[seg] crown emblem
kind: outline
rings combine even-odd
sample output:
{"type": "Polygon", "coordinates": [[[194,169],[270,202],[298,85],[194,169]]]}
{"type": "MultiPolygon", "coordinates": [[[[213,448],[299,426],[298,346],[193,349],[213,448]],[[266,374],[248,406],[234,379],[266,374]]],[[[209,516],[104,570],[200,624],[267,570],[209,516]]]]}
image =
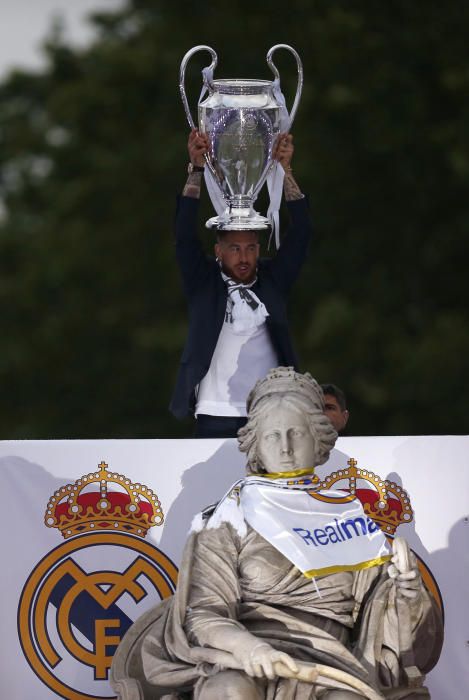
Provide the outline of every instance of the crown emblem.
{"type": "Polygon", "coordinates": [[[357,468],[358,462],[352,458],[347,462],[348,468],[333,472],[321,482],[320,488],[327,489],[336,488],[344,490],[357,497],[362,503],[365,513],[377,523],[385,534],[393,536],[399,524],[410,523],[413,519],[413,512],[407,492],[400,485],[388,480],[384,480],[379,476],[368,470],[357,468]]]}
{"type": "Polygon", "coordinates": [[[72,484],[61,487],[50,497],[45,514],[45,526],[53,528],[58,528],[65,539],[86,532],[99,532],[122,531],[142,537],[146,535],[149,528],[163,523],[164,517],[160,502],[152,490],[141,484],[135,484],[123,475],[109,472],[106,462],[101,462],[98,466],[99,471],[82,476],[72,484]]]}

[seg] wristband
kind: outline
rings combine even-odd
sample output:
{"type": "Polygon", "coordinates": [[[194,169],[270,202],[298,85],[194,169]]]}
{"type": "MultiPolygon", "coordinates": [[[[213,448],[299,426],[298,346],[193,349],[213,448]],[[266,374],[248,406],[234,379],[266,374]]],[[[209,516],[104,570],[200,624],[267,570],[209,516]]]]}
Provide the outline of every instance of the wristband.
{"type": "Polygon", "coordinates": [[[204,172],[205,169],[204,166],[199,166],[195,165],[191,162],[189,162],[187,170],[188,174],[192,174],[194,172],[204,172]]]}

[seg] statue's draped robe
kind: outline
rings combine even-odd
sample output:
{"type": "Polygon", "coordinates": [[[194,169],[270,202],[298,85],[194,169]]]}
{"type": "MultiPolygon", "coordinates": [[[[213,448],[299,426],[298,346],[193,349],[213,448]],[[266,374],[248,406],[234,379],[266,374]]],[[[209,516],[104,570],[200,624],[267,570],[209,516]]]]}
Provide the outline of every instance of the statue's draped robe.
{"type": "MultiPolygon", "coordinates": [[[[163,602],[160,607],[160,614],[144,642],[142,650],[144,670],[148,680],[156,685],[175,689],[173,698],[186,697],[177,693],[193,688],[193,697],[197,698],[205,679],[220,670],[211,641],[212,630],[221,627],[245,628],[261,640],[299,660],[324,664],[346,671],[376,688],[396,687],[402,684],[399,637],[396,622],[395,585],[387,575],[385,566],[376,566],[357,572],[344,572],[308,579],[278,551],[249,526],[244,538],[228,523],[223,523],[217,528],[206,527],[190,536],[183,557],[177,591],[174,597],[163,602]],[[383,648],[389,661],[382,663],[383,648]]],[[[408,601],[415,663],[425,673],[437,662],[442,642],[441,616],[434,600],[423,586],[417,602],[408,601]]],[[[278,679],[274,681],[261,681],[267,700],[314,700],[317,696],[312,685],[292,680],[278,679]]],[[[412,697],[404,694],[395,697],[412,697]]]]}

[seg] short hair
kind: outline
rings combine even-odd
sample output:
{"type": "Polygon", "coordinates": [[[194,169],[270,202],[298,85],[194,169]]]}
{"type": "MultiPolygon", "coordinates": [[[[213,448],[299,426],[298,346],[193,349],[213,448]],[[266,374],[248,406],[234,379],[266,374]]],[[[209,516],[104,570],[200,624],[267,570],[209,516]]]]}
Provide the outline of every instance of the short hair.
{"type": "Polygon", "coordinates": [[[333,383],[325,383],[320,385],[325,396],[327,394],[335,397],[342,411],[345,411],[347,408],[346,396],[343,390],[342,390],[333,383]]]}
{"type": "Polygon", "coordinates": [[[216,239],[218,243],[223,242],[226,238],[227,234],[234,233],[250,233],[255,234],[257,243],[259,240],[259,230],[254,229],[250,230],[242,230],[231,229],[227,230],[216,230],[216,239]]]}
{"type": "Polygon", "coordinates": [[[272,412],[272,404],[286,403],[307,417],[309,430],[316,439],[317,445],[316,463],[312,467],[318,466],[326,462],[337,438],[337,433],[325,414],[316,410],[311,402],[305,397],[294,392],[286,392],[282,394],[269,394],[260,399],[253,409],[249,412],[248,421],[238,432],[239,450],[247,454],[248,469],[249,473],[263,473],[262,467],[259,463],[257,455],[257,431],[260,418],[266,414],[272,412]]]}

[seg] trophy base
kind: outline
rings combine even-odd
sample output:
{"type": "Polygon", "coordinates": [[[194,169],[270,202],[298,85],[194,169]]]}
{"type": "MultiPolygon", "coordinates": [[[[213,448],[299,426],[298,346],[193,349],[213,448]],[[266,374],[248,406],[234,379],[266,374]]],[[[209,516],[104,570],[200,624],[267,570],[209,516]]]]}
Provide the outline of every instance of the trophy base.
{"type": "Polygon", "coordinates": [[[210,218],[206,223],[207,228],[220,231],[239,231],[262,230],[266,230],[271,228],[270,221],[253,210],[244,210],[246,213],[240,211],[232,210],[231,212],[227,209],[223,215],[210,218]]]}

